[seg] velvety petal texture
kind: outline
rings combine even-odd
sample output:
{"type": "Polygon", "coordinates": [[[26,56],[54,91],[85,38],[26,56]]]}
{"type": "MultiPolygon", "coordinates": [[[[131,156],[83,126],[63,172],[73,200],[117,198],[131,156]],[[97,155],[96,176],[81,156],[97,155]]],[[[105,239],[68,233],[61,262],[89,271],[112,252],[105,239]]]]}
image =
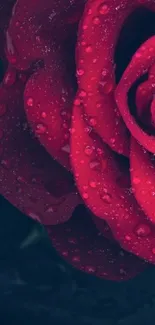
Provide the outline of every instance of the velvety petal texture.
{"type": "Polygon", "coordinates": [[[155,147],[155,36],[151,35],[139,45],[127,64],[119,80],[117,76],[117,64],[115,56],[120,34],[128,19],[137,9],[142,8],[155,12],[155,0],[40,0],[36,1],[22,0],[8,0],[2,2],[0,9],[0,61],[2,68],[0,90],[0,194],[28,216],[45,225],[54,247],[63,258],[79,270],[110,280],[120,281],[129,279],[145,269],[149,263],[155,264],[155,147]],[[134,87],[134,97],[131,102],[130,94],[134,87]]]}

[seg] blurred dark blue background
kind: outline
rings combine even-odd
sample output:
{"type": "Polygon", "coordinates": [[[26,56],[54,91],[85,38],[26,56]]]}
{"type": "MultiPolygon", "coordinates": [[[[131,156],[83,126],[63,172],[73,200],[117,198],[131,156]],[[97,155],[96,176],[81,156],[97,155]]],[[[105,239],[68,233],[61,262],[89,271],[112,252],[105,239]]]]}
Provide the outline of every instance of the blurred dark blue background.
{"type": "MultiPolygon", "coordinates": [[[[155,311],[155,268],[151,266],[142,274],[130,281],[119,283],[97,279],[90,275],[87,275],[73,269],[60,259],[51,245],[44,229],[40,225],[24,216],[1,197],[0,201],[1,211],[0,244],[0,324],[35,324],[43,324],[81,325],[85,324],[98,325],[135,325],[152,325],[154,321],[155,311]]],[[[81,213],[84,212],[85,207],[80,207],[81,213]]]]}

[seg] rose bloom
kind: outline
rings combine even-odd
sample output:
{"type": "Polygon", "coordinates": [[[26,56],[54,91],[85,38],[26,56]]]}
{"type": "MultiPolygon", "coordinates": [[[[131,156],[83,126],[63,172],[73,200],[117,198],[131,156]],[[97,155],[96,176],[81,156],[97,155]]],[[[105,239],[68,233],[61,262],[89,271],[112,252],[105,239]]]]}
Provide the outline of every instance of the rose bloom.
{"type": "Polygon", "coordinates": [[[1,0],[0,11],[1,72],[0,103],[0,193],[23,213],[45,225],[53,245],[60,255],[69,263],[80,270],[106,279],[119,281],[131,278],[146,268],[148,264],[155,264],[155,90],[155,35],[154,24],[155,0],[33,0],[1,0]],[[146,12],[150,21],[146,29],[145,22],[146,12]]]}

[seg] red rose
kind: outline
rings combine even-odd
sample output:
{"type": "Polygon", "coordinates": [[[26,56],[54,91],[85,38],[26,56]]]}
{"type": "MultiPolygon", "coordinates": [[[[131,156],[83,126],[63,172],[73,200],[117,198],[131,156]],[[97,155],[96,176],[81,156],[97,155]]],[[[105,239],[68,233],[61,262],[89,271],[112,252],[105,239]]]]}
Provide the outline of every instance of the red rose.
{"type": "MultiPolygon", "coordinates": [[[[4,1],[0,8],[1,61],[4,71],[0,88],[0,191],[10,202],[27,215],[46,225],[53,244],[61,255],[77,268],[104,278],[116,280],[125,280],[135,275],[146,267],[146,262],[155,263],[155,116],[155,36],[145,35],[136,48],[134,54],[129,57],[125,68],[121,54],[123,73],[118,71],[117,47],[120,39],[128,41],[123,28],[132,15],[132,22],[137,19],[135,14],[136,10],[155,12],[155,0],[87,0],[32,0],[4,1]],[[83,202],[88,209],[75,208],[83,202]],[[74,61],[74,49],[76,48],[76,53],[74,61]],[[75,64],[76,60],[76,78],[75,75],[75,64]]],[[[136,35],[131,23],[129,32],[136,35]]]]}

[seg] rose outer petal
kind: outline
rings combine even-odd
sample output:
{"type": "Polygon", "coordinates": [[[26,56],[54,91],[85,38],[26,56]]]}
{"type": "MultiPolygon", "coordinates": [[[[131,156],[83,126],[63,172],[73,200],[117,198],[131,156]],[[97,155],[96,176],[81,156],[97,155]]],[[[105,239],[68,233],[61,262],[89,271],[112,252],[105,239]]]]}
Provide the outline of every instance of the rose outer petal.
{"type": "Polygon", "coordinates": [[[151,222],[155,223],[155,166],[154,157],[151,157],[151,156],[148,151],[146,151],[132,136],[131,141],[130,161],[131,171],[131,179],[132,185],[134,192],[134,194],[138,202],[143,209],[147,216],[150,220],[151,222]]]}
{"type": "Polygon", "coordinates": [[[112,152],[106,145],[98,140],[92,132],[88,134],[87,126],[84,120],[84,115],[81,107],[74,105],[73,122],[73,126],[75,131],[72,135],[71,141],[72,163],[77,184],[81,195],[87,206],[91,209],[94,214],[107,222],[111,229],[115,238],[125,250],[129,251],[140,257],[149,261],[155,264],[155,226],[150,223],[138,205],[132,193],[130,188],[125,188],[120,185],[120,177],[122,174],[122,178],[127,175],[127,170],[123,172],[122,167],[119,162],[120,157],[112,152]]]}
{"type": "Polygon", "coordinates": [[[61,70],[58,64],[58,58],[55,63],[52,62],[51,66],[47,66],[37,72],[29,79],[24,92],[25,106],[26,111],[28,120],[31,126],[39,140],[41,144],[43,144],[48,152],[53,157],[69,170],[70,168],[69,153],[70,155],[70,134],[71,116],[73,96],[73,90],[69,82],[65,81],[66,70],[63,74],[63,67],[61,70]]]}
{"type": "Polygon", "coordinates": [[[71,22],[68,20],[75,11],[77,12],[77,17],[74,17],[74,24],[78,22],[79,14],[83,10],[84,0],[78,1],[65,1],[61,0],[58,6],[58,1],[32,1],[30,5],[24,0],[18,0],[14,9],[7,35],[7,52],[8,60],[19,69],[27,69],[35,62],[39,60],[44,67],[33,74],[26,85],[25,94],[25,105],[27,116],[32,128],[39,139],[41,143],[52,156],[65,167],[70,170],[69,156],[70,150],[69,142],[70,134],[70,124],[72,104],[74,94],[71,80],[64,59],[65,54],[64,47],[64,39],[70,35],[70,31],[75,29],[70,26],[71,22]],[[66,32],[69,23],[69,29],[68,34],[66,32]],[[58,46],[58,41],[61,46],[58,46]]]}
{"type": "MultiPolygon", "coordinates": [[[[75,0],[71,1],[67,0],[49,0],[41,1],[43,0],[33,1],[21,0],[17,0],[14,8],[13,13],[8,30],[7,35],[7,55],[9,62],[15,65],[19,69],[28,69],[33,61],[44,58],[49,52],[54,40],[60,44],[66,37],[71,26],[67,26],[67,20],[69,20],[75,12],[75,11],[80,12],[80,14],[86,0],[75,0]]],[[[77,15],[77,19],[79,19],[79,15],[77,15]]]]}
{"type": "Polygon", "coordinates": [[[0,88],[0,138],[1,142],[0,149],[0,193],[15,206],[27,215],[45,224],[55,224],[66,221],[72,215],[72,211],[79,202],[79,198],[76,192],[73,180],[70,173],[66,171],[48,155],[44,149],[34,137],[28,126],[24,112],[23,105],[23,93],[25,84],[22,80],[27,78],[14,70],[16,79],[12,85],[3,83],[0,88]]]}
{"type": "Polygon", "coordinates": [[[114,55],[116,43],[120,32],[120,29],[128,15],[136,8],[135,1],[123,0],[123,6],[120,5],[120,0],[110,1],[104,3],[103,0],[91,0],[87,2],[82,20],[79,27],[79,32],[77,52],[77,75],[79,87],[79,98],[81,98],[84,104],[85,111],[88,116],[88,122],[100,136],[113,150],[126,156],[129,154],[129,136],[125,125],[119,113],[114,97],[114,91],[116,86],[115,81],[115,76],[114,55]]]}
{"type": "Polygon", "coordinates": [[[78,269],[105,279],[119,281],[127,280],[133,277],[140,272],[145,269],[146,265],[144,262],[135,256],[124,251],[119,247],[117,243],[113,243],[107,239],[95,228],[88,211],[82,211],[78,208],[71,219],[64,224],[56,226],[47,227],[53,245],[57,251],[65,260],[78,269]]]}
{"type": "Polygon", "coordinates": [[[121,114],[127,127],[130,131],[133,137],[150,152],[155,154],[155,136],[149,135],[144,131],[139,126],[134,118],[131,114],[129,110],[128,103],[128,93],[131,87],[134,83],[137,80],[148,71],[154,65],[155,61],[155,37],[153,36],[142,45],[134,55],[130,63],[124,73],[121,80],[118,85],[115,94],[117,104],[119,108],[121,114]]]}

